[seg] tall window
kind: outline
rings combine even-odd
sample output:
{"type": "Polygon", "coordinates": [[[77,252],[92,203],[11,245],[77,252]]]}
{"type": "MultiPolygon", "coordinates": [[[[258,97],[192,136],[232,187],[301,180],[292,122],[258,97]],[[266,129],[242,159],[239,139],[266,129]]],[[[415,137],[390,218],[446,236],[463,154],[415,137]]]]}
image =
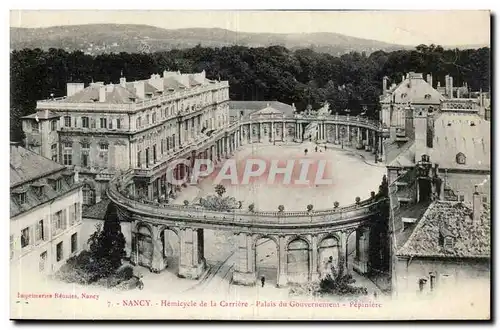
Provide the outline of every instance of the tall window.
{"type": "Polygon", "coordinates": [[[149,125],[150,123],[150,116],[148,113],[146,116],[146,125],[149,125]]]}
{"type": "Polygon", "coordinates": [[[29,245],[30,245],[30,231],[28,226],[21,231],[21,247],[23,248],[29,245]]]}
{"type": "Polygon", "coordinates": [[[99,154],[101,166],[106,167],[108,166],[108,144],[106,143],[100,143],[99,146],[99,154]]]}
{"type": "Polygon", "coordinates": [[[55,235],[60,231],[66,229],[66,212],[65,210],[61,210],[57,212],[56,212],[53,217],[53,225],[52,223],[53,229],[53,235],[55,235]]]}
{"type": "Polygon", "coordinates": [[[57,147],[57,143],[51,145],[51,157],[54,162],[57,162],[58,160],[57,154],[58,156],[57,147]]]}
{"type": "Polygon", "coordinates": [[[94,191],[90,185],[86,184],[85,184],[82,189],[83,195],[83,204],[86,205],[90,205],[94,204],[94,191]]]}
{"type": "Polygon", "coordinates": [[[141,165],[141,151],[138,151],[137,154],[137,167],[139,167],[140,169],[141,165]]]}
{"type": "Polygon", "coordinates": [[[121,118],[117,119],[116,123],[116,127],[117,129],[121,129],[121,119],[119,119],[121,118]]]}
{"type": "Polygon", "coordinates": [[[77,233],[74,233],[71,237],[71,253],[75,253],[77,250],[77,233]]]}
{"type": "Polygon", "coordinates": [[[100,128],[107,128],[107,119],[105,118],[100,118],[100,128]]]}
{"type": "Polygon", "coordinates": [[[154,124],[156,121],[156,113],[153,113],[152,116],[152,123],[154,124]]]}
{"type": "Polygon", "coordinates": [[[141,128],[141,117],[138,117],[136,120],[136,128],[141,128]]]}
{"type": "Polygon", "coordinates": [[[56,131],[57,129],[57,120],[52,120],[51,123],[51,131],[56,131]]]}
{"type": "Polygon", "coordinates": [[[64,148],[63,153],[63,164],[66,165],[72,165],[72,153],[73,151],[72,146],[72,142],[64,142],[63,147],[64,148]]]}
{"type": "Polygon", "coordinates": [[[43,220],[39,220],[36,226],[35,236],[36,242],[44,241],[44,222],[43,220]]]}
{"type": "Polygon", "coordinates": [[[39,267],[39,271],[42,272],[45,270],[45,266],[47,258],[47,251],[45,251],[40,254],[39,267]]]}
{"type": "Polygon", "coordinates": [[[69,116],[64,116],[64,126],[67,127],[71,127],[71,117],[69,116]]]}
{"type": "Polygon", "coordinates": [[[63,258],[63,247],[62,242],[61,242],[56,245],[56,258],[57,262],[61,261],[63,258]]]}
{"type": "Polygon", "coordinates": [[[109,129],[113,129],[113,121],[111,118],[109,124],[109,129]]]}
{"type": "Polygon", "coordinates": [[[17,195],[18,197],[18,201],[20,205],[21,205],[25,204],[27,200],[26,199],[26,192],[22,192],[17,195]]]}
{"type": "Polygon", "coordinates": [[[82,127],[85,128],[89,128],[90,124],[89,123],[89,118],[87,117],[82,117],[82,127]]]}
{"type": "Polygon", "coordinates": [[[83,142],[81,143],[82,147],[81,160],[81,164],[84,168],[85,167],[89,166],[89,161],[90,143],[88,142],[83,142]]]}

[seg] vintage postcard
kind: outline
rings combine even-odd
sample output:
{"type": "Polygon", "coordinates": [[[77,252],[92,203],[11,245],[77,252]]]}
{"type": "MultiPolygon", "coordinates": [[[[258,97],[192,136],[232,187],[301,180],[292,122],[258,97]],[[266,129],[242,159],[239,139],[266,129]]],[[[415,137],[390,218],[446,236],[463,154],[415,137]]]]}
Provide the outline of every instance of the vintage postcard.
{"type": "Polygon", "coordinates": [[[10,17],[10,313],[11,319],[314,320],[490,320],[491,266],[491,142],[490,11],[45,11],[11,10],[10,17]]]}

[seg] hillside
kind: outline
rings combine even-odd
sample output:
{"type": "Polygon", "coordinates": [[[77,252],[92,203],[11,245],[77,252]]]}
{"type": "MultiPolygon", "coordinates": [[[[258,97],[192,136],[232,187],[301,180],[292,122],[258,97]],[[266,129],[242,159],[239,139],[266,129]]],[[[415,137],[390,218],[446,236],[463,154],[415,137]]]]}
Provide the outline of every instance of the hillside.
{"type": "Polygon", "coordinates": [[[219,47],[237,45],[251,47],[264,47],[274,45],[281,45],[293,50],[300,48],[311,48],[315,51],[338,55],[354,51],[371,53],[378,50],[391,51],[401,49],[407,49],[412,47],[397,45],[371,40],[357,38],[335,33],[282,34],[237,32],[218,28],[195,28],[171,30],[145,25],[91,24],[89,25],[59,26],[46,28],[11,28],[11,49],[16,50],[24,48],[41,48],[45,50],[52,48],[61,48],[68,51],[81,50],[91,54],[127,52],[150,52],[193,47],[199,44],[206,47],[219,47]]]}

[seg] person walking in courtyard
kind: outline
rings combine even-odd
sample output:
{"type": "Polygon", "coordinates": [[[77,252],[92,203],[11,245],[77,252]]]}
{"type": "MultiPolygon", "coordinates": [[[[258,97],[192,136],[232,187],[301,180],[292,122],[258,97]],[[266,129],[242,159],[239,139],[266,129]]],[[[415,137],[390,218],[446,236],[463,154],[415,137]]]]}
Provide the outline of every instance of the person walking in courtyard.
{"type": "Polygon", "coordinates": [[[305,155],[307,155],[308,151],[308,149],[305,149],[304,152],[305,155]]]}
{"type": "Polygon", "coordinates": [[[325,151],[327,151],[327,145],[324,146],[325,151]]]}
{"type": "Polygon", "coordinates": [[[262,287],[264,287],[265,283],[265,277],[263,276],[262,275],[261,280],[262,287]]]}
{"type": "Polygon", "coordinates": [[[316,145],[315,149],[315,152],[318,152],[318,147],[316,145]]]}

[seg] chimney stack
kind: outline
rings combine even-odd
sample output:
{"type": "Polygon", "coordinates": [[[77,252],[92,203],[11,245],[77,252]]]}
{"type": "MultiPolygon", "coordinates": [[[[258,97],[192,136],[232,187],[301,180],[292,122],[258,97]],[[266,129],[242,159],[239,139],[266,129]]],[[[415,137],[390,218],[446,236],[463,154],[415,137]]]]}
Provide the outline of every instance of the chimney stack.
{"type": "Polygon", "coordinates": [[[482,223],[481,219],[482,209],[482,201],[481,194],[477,191],[478,187],[479,186],[475,185],[475,191],[473,195],[473,212],[472,216],[473,224],[477,225],[482,223]]]}
{"type": "Polygon", "coordinates": [[[126,77],[121,76],[123,77],[120,78],[120,83],[121,87],[124,87],[125,89],[126,85],[126,77]]]}
{"type": "Polygon", "coordinates": [[[384,76],[383,79],[383,94],[385,94],[387,90],[388,77],[386,76],[384,76]]]}
{"type": "Polygon", "coordinates": [[[431,87],[433,86],[432,75],[433,74],[427,74],[427,81],[431,86],[431,87]]]}
{"type": "Polygon", "coordinates": [[[99,102],[105,102],[106,100],[106,85],[105,87],[104,85],[99,87],[99,102]]]}
{"type": "Polygon", "coordinates": [[[449,79],[450,90],[449,92],[450,98],[453,98],[453,78],[450,74],[449,79]]]}
{"type": "Polygon", "coordinates": [[[417,110],[414,115],[414,127],[415,149],[415,161],[420,160],[422,155],[428,155],[427,144],[427,130],[428,122],[427,124],[428,119],[426,110],[417,110]]]}

